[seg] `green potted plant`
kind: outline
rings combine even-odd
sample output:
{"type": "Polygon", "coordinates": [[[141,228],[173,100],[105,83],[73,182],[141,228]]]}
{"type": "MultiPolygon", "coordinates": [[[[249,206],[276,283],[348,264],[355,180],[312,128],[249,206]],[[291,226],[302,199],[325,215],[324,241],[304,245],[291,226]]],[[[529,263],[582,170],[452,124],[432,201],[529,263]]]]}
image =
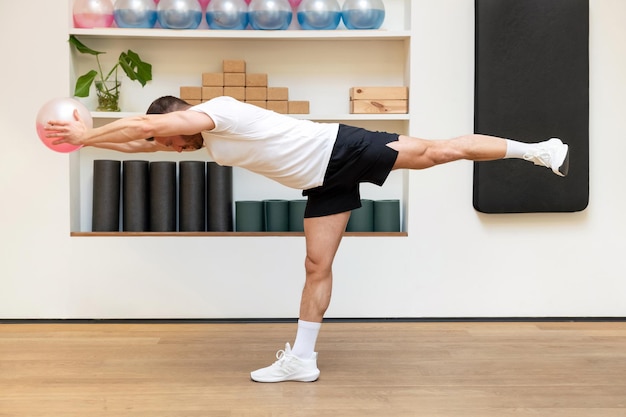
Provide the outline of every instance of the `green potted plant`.
{"type": "Polygon", "coordinates": [[[98,56],[106,52],[96,51],[86,46],[72,34],[69,39],[70,44],[74,46],[78,52],[95,56],[97,64],[98,70],[92,70],[80,76],[76,81],[74,95],[77,97],[88,97],[90,92],[91,85],[95,82],[98,99],[98,111],[120,111],[119,104],[119,92],[121,83],[118,79],[118,69],[120,66],[130,80],[139,82],[143,87],[148,81],[152,80],[152,65],[142,60],[137,53],[130,50],[121,53],[116,64],[106,74],[103,70],[98,56]]]}

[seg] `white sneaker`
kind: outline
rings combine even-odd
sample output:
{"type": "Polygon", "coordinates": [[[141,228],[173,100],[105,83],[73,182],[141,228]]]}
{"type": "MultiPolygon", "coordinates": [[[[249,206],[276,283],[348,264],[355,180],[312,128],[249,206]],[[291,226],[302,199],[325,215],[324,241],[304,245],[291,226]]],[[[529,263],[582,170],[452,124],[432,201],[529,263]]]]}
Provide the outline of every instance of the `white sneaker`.
{"type": "Polygon", "coordinates": [[[284,350],[279,350],[276,354],[277,361],[270,366],[251,372],[251,379],[257,382],[278,382],[289,381],[312,382],[318,379],[320,372],[316,364],[317,352],[309,359],[302,359],[297,357],[292,354],[290,345],[287,343],[284,350]]]}
{"type": "Polygon", "coordinates": [[[524,155],[524,159],[533,162],[534,164],[550,168],[556,174],[563,177],[568,174],[569,164],[569,152],[568,145],[564,144],[559,138],[551,138],[550,140],[539,143],[537,149],[524,155]]]}

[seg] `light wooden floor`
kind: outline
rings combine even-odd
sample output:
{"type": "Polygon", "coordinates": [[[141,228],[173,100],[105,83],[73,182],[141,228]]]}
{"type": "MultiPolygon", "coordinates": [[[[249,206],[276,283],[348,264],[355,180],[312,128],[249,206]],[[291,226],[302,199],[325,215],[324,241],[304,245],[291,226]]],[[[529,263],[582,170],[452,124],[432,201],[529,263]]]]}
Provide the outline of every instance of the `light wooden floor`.
{"type": "Polygon", "coordinates": [[[275,361],[274,352],[294,337],[295,324],[0,324],[0,416],[23,417],[125,416],[176,417],[216,416],[347,417],[401,416],[474,417],[609,417],[626,417],[626,323],[557,322],[553,323],[343,323],[325,323],[318,342],[320,378],[316,383],[259,384],[249,381],[249,372],[275,361]]]}

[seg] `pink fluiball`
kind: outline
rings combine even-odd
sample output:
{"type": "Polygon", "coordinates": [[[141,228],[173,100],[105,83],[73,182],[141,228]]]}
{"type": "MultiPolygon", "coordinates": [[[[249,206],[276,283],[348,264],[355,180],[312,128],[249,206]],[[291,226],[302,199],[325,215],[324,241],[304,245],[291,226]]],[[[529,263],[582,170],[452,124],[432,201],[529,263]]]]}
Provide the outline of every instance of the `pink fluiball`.
{"type": "Polygon", "coordinates": [[[73,7],[73,15],[74,27],[79,28],[86,28],[109,27],[113,24],[114,18],[114,8],[112,0],[75,0],[73,7]]]}
{"type": "Polygon", "coordinates": [[[36,118],[36,128],[37,134],[45,146],[54,151],[62,153],[66,153],[73,152],[82,146],[67,144],[54,145],[51,143],[59,138],[47,138],[45,128],[51,120],[64,121],[70,121],[75,120],[74,115],[74,110],[78,110],[79,115],[84,124],[90,129],[93,125],[93,120],[90,112],[83,104],[76,100],[68,97],[69,98],[55,98],[45,103],[40,109],[36,118]]]}

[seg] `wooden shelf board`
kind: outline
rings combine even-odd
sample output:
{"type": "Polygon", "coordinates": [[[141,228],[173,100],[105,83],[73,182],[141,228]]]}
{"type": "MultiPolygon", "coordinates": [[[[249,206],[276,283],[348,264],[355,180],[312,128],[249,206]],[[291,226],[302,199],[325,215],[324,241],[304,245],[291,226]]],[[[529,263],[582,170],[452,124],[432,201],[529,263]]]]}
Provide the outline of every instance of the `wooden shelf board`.
{"type": "Polygon", "coordinates": [[[70,28],[69,34],[78,36],[91,37],[171,39],[230,39],[263,40],[273,39],[278,40],[399,40],[409,40],[412,33],[408,30],[349,30],[345,29],[333,30],[280,30],[272,31],[250,30],[215,30],[211,29],[177,30],[153,28],[149,29],[98,28],[87,29],[75,28],[70,28]]]}
{"type": "MultiPolygon", "coordinates": [[[[76,237],[295,237],[304,236],[304,232],[71,232],[69,236],[76,237]]],[[[345,232],[344,237],[408,237],[408,232],[345,232]]]]}
{"type": "MultiPolygon", "coordinates": [[[[336,121],[359,120],[378,120],[382,121],[387,120],[409,120],[409,114],[286,114],[288,116],[300,119],[304,119],[318,121],[336,121]]],[[[128,117],[136,116],[146,114],[139,112],[91,112],[93,118],[100,119],[109,119],[113,120],[128,117]]]]}

